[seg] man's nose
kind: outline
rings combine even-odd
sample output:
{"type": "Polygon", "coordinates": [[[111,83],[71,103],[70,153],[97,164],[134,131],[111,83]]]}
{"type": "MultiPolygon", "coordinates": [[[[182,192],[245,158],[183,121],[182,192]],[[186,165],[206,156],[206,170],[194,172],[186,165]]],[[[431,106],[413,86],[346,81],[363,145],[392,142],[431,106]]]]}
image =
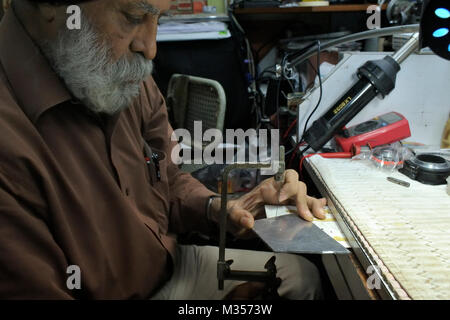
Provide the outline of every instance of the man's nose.
{"type": "Polygon", "coordinates": [[[157,28],[157,21],[153,21],[141,26],[134,38],[131,44],[131,51],[142,54],[146,59],[151,60],[156,56],[157,48],[156,40],[157,28]]]}

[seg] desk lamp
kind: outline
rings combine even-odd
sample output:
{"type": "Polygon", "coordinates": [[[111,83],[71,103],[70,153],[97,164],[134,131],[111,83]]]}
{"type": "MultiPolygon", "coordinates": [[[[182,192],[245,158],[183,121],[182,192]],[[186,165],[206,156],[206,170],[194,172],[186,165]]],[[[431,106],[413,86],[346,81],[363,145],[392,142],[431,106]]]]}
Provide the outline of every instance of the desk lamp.
{"type": "Polygon", "coordinates": [[[424,6],[420,28],[420,32],[422,47],[428,47],[437,55],[445,59],[450,60],[450,1],[446,0],[426,0],[424,6]]]}

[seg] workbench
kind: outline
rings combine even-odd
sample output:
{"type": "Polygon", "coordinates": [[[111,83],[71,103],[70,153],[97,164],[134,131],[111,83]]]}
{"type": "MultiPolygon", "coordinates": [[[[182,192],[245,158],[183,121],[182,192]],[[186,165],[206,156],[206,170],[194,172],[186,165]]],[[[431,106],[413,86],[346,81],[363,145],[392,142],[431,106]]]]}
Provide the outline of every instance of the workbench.
{"type": "Polygon", "coordinates": [[[322,195],[327,198],[328,205],[352,247],[351,256],[323,256],[323,262],[339,299],[397,299],[401,300],[416,299],[450,299],[450,197],[446,192],[446,185],[430,186],[414,181],[396,171],[392,172],[377,168],[368,161],[345,159],[325,159],[316,154],[306,160],[304,166],[322,195]],[[386,181],[389,176],[409,182],[411,187],[406,187],[386,181]]]}

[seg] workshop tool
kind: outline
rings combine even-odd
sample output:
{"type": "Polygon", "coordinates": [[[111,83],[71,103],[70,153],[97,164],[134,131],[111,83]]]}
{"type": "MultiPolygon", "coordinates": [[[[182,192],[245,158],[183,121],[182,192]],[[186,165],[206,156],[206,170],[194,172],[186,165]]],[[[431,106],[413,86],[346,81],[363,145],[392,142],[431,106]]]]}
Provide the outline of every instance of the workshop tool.
{"type": "Polygon", "coordinates": [[[303,137],[310,147],[317,151],[335,135],[339,131],[359,112],[374,98],[380,93],[383,97],[389,94],[395,87],[396,76],[400,69],[400,64],[413,52],[419,47],[419,33],[416,32],[407,43],[391,56],[387,56],[380,60],[369,61],[359,68],[357,74],[359,80],[321,117],[312,124],[303,137]]]}
{"type": "MultiPolygon", "coordinates": [[[[281,283],[281,279],[276,276],[277,271],[275,263],[276,257],[274,256],[268,260],[264,267],[267,271],[253,271],[231,270],[231,265],[234,260],[225,260],[226,233],[228,212],[227,211],[227,200],[228,196],[226,188],[222,188],[221,197],[221,207],[219,223],[219,230],[220,234],[219,243],[219,258],[217,264],[217,273],[219,290],[223,290],[224,286],[224,280],[230,280],[253,281],[266,283],[264,297],[268,299],[273,298],[278,298],[277,289],[281,283]]],[[[272,163],[236,163],[228,165],[224,170],[222,177],[223,185],[227,185],[229,174],[232,170],[242,168],[246,169],[253,168],[259,169],[272,167],[272,163]]],[[[284,147],[280,145],[280,150],[277,173],[275,175],[275,181],[282,184],[284,183],[284,173],[285,169],[284,156],[284,147]]]]}
{"type": "Polygon", "coordinates": [[[402,180],[391,177],[387,177],[388,182],[389,181],[405,187],[410,187],[410,183],[407,182],[402,180]]]}
{"type": "Polygon", "coordinates": [[[352,146],[359,146],[370,145],[372,148],[381,145],[388,144],[405,139],[411,136],[411,133],[408,121],[404,116],[396,112],[392,112],[376,117],[370,120],[351,127],[345,128],[335,136],[335,140],[341,151],[347,152],[351,151],[352,146]]]}
{"type": "Polygon", "coordinates": [[[433,185],[437,185],[446,184],[446,180],[450,175],[450,162],[441,156],[431,153],[422,153],[408,160],[406,160],[403,166],[399,171],[407,176],[412,179],[420,182],[426,184],[433,185]]]}
{"type": "MultiPolygon", "coordinates": [[[[445,59],[450,60],[450,35],[448,22],[450,17],[450,8],[448,0],[423,0],[423,11],[420,26],[420,32],[415,32],[409,40],[396,52],[391,56],[387,56],[380,60],[369,61],[359,68],[357,74],[359,81],[336,102],[322,117],[315,121],[302,138],[311,147],[315,150],[320,149],[337,132],[371,101],[379,93],[384,97],[390,93],[395,87],[396,75],[400,69],[400,64],[412,53],[420,47],[430,47],[435,54],[445,59]]],[[[296,65],[295,59],[290,65],[296,65]]],[[[296,59],[301,61],[301,56],[296,59]]]]}

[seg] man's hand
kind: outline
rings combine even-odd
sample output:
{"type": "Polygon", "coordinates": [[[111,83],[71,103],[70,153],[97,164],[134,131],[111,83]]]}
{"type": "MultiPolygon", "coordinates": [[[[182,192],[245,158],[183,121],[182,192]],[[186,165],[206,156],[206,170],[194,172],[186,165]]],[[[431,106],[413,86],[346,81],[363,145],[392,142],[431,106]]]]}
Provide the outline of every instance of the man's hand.
{"type": "MultiPolygon", "coordinates": [[[[322,207],[326,205],[326,198],[318,199],[308,196],[306,185],[300,181],[297,172],[293,170],[286,170],[285,175],[284,184],[282,185],[273,178],[267,179],[251,191],[238,199],[234,200],[229,200],[227,205],[228,209],[229,219],[234,226],[229,226],[229,230],[237,233],[238,236],[253,227],[255,218],[264,217],[265,210],[264,205],[295,205],[299,216],[308,221],[312,221],[314,217],[321,219],[325,219],[325,214],[322,207]]],[[[216,198],[212,205],[214,212],[220,212],[220,198],[216,198]]]]}

